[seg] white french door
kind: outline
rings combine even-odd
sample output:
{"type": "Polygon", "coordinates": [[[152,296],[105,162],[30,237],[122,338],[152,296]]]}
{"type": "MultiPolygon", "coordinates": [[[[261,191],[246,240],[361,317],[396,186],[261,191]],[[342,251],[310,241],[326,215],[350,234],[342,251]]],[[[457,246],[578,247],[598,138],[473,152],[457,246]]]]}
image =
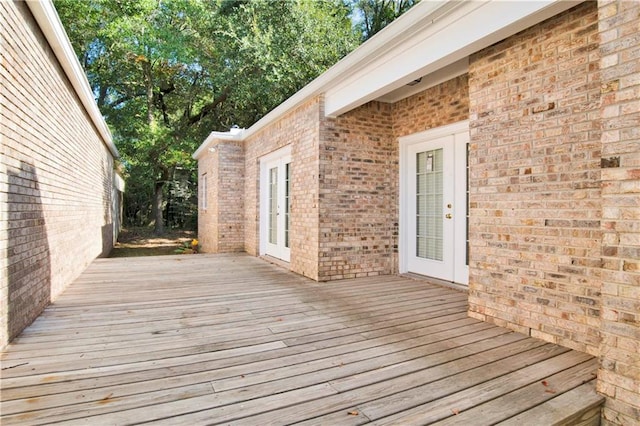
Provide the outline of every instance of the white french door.
{"type": "Polygon", "coordinates": [[[290,261],[290,193],[291,161],[290,148],[287,147],[261,158],[260,163],[260,254],[266,254],[288,262],[290,261]]]}
{"type": "Polygon", "coordinates": [[[400,231],[400,272],[411,272],[461,284],[468,284],[467,239],[467,167],[468,123],[464,122],[401,138],[400,143],[400,176],[401,180],[400,231]]]}

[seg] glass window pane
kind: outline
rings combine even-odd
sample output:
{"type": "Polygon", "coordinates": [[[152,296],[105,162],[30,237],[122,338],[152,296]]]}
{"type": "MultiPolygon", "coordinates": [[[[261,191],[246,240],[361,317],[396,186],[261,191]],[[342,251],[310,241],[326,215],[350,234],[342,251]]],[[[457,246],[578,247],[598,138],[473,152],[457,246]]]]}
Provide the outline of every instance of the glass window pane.
{"type": "Polygon", "coordinates": [[[269,170],[269,227],[268,238],[269,242],[273,244],[277,244],[277,198],[278,187],[277,183],[278,171],[277,167],[269,170]]]}
{"type": "Polygon", "coordinates": [[[442,261],[443,258],[443,149],[437,149],[416,154],[416,255],[423,258],[442,261]]]}
{"type": "Polygon", "coordinates": [[[287,163],[285,166],[285,226],[284,224],[285,230],[284,245],[288,248],[290,247],[289,242],[290,218],[290,205],[291,207],[290,191],[291,163],[287,163]]]}

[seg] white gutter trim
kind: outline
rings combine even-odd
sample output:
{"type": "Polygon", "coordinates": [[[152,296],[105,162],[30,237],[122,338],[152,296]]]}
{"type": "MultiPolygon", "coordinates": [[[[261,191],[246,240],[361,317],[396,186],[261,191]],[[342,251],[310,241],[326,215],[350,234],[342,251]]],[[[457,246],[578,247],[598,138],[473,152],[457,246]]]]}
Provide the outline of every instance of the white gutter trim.
{"type": "Polygon", "coordinates": [[[232,128],[229,132],[219,132],[215,131],[211,132],[204,142],[200,145],[196,151],[192,154],[192,158],[196,160],[200,158],[205,151],[212,142],[218,140],[232,141],[236,141],[240,142],[245,139],[245,129],[232,128]]]}
{"type": "Polygon", "coordinates": [[[77,58],[67,35],[51,0],[27,0],[27,4],[45,37],[88,114],[99,133],[104,143],[115,158],[119,158],[119,154],[106,123],[98,108],[85,73],[77,58]]]}

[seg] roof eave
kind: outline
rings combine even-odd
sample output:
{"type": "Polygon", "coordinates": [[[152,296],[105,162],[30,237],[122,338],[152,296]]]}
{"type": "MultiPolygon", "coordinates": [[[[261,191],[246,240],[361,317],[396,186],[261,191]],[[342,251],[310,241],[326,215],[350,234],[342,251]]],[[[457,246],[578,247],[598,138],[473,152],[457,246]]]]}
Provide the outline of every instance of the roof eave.
{"type": "Polygon", "coordinates": [[[197,149],[192,155],[192,159],[198,160],[206,151],[210,144],[214,141],[233,141],[242,142],[245,138],[244,134],[246,129],[237,129],[233,128],[228,132],[222,132],[212,131],[209,135],[205,140],[197,149]]]}

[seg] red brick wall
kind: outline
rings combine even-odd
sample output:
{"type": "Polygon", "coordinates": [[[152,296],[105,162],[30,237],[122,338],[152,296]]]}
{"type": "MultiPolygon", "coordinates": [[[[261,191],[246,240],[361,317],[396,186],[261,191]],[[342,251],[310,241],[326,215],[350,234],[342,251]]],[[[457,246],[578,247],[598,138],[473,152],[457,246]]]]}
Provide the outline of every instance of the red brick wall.
{"type": "Polygon", "coordinates": [[[244,151],[242,142],[225,141],[219,140],[210,144],[207,151],[198,162],[199,174],[199,200],[198,229],[199,243],[203,252],[219,253],[244,251],[244,151]],[[206,209],[202,202],[206,196],[206,209]],[[206,184],[202,183],[206,178],[206,184]]]}
{"type": "Polygon", "coordinates": [[[82,271],[96,257],[111,250],[113,242],[113,229],[111,213],[111,200],[113,185],[113,158],[89,118],[30,13],[25,2],[0,2],[2,59],[0,66],[0,184],[0,348],[35,319],[48,303],[56,298],[82,271]]]}
{"type": "Polygon", "coordinates": [[[599,1],[599,22],[601,63],[602,119],[602,219],[603,244],[602,251],[603,267],[602,272],[602,339],[600,347],[601,365],[599,373],[598,390],[608,396],[603,413],[604,424],[637,424],[640,416],[640,158],[640,3],[632,1],[599,1]]]}
{"type": "Polygon", "coordinates": [[[469,65],[470,127],[470,316],[511,328],[539,338],[596,355],[599,351],[599,332],[601,308],[601,217],[602,213],[600,179],[600,77],[596,2],[587,2],[492,46],[472,56],[469,65]]]}

